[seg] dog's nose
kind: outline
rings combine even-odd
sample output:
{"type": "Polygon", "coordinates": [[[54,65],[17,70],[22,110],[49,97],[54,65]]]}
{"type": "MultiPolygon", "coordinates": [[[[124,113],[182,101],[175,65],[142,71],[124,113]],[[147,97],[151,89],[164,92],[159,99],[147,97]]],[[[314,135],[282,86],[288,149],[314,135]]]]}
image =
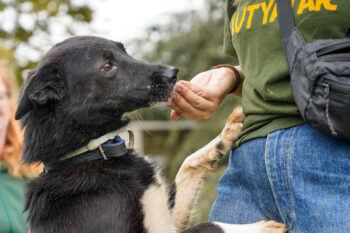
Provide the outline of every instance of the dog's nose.
{"type": "Polygon", "coordinates": [[[163,74],[166,78],[170,79],[170,80],[175,82],[177,79],[177,75],[179,71],[177,68],[173,67],[170,67],[166,69],[163,74]]]}

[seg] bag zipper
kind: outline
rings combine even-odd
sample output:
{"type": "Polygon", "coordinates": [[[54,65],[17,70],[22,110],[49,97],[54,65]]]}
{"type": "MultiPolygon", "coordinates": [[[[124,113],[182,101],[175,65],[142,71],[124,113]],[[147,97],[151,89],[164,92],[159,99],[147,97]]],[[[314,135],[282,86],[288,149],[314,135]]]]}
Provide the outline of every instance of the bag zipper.
{"type": "Polygon", "coordinates": [[[321,89],[326,87],[327,84],[328,88],[329,93],[332,92],[338,93],[343,95],[350,96],[350,84],[348,83],[343,83],[332,80],[325,79],[320,83],[316,83],[317,87],[321,88],[321,89]],[[344,87],[344,86],[348,86],[349,87],[345,89],[347,90],[340,90],[345,88],[344,87]],[[330,81],[331,83],[331,84],[329,83],[330,81]]]}
{"type": "Polygon", "coordinates": [[[322,84],[324,88],[325,94],[324,96],[326,100],[326,115],[328,126],[330,130],[332,135],[335,136],[339,135],[338,134],[335,129],[331,119],[330,117],[329,110],[329,100],[330,88],[329,84],[325,83],[322,83],[322,84]]]}
{"type": "Polygon", "coordinates": [[[344,41],[337,44],[331,45],[328,46],[321,49],[316,52],[316,54],[318,57],[329,53],[340,49],[344,48],[344,45],[348,44],[349,48],[350,46],[350,40],[346,40],[348,41],[344,41]]]}
{"type": "Polygon", "coordinates": [[[339,54],[329,54],[322,56],[318,58],[321,61],[350,61],[350,53],[341,53],[339,54]]]}

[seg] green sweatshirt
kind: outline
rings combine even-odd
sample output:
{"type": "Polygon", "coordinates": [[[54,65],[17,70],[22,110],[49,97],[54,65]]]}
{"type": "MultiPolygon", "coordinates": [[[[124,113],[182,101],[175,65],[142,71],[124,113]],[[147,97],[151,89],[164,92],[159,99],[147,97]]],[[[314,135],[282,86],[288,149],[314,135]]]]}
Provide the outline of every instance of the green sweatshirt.
{"type": "Polygon", "coordinates": [[[7,167],[5,163],[0,163],[0,233],[28,233],[28,228],[26,222],[26,216],[23,212],[24,194],[24,180],[19,180],[12,177],[7,173],[7,167]]]}
{"type": "MultiPolygon", "coordinates": [[[[241,0],[238,6],[232,7],[232,0],[226,0],[225,34],[224,43],[224,50],[226,54],[237,57],[245,78],[243,86],[242,101],[243,109],[246,116],[241,134],[236,146],[257,137],[264,137],[273,131],[298,125],[303,122],[292,96],[290,81],[286,60],[283,51],[277,16],[276,0],[241,0]]],[[[344,37],[350,24],[350,0],[292,0],[296,25],[307,42],[322,39],[340,38],[344,37]]]]}

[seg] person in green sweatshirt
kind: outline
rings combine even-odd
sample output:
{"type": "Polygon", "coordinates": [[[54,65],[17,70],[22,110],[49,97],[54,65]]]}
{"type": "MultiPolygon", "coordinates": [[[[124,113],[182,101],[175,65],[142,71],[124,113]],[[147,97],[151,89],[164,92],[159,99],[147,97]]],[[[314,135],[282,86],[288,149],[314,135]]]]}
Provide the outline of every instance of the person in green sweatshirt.
{"type": "MultiPolygon", "coordinates": [[[[276,0],[226,0],[226,8],[224,32],[224,49],[225,53],[238,59],[239,64],[235,66],[221,65],[197,75],[190,82],[178,81],[168,105],[173,109],[170,116],[174,121],[183,117],[196,120],[209,118],[218,107],[223,99],[230,93],[242,97],[242,107],[246,116],[241,133],[230,155],[228,166],[218,185],[218,194],[208,220],[236,224],[243,224],[265,220],[274,220],[285,223],[292,232],[330,232],[344,233],[350,230],[350,144],[318,132],[304,122],[293,100],[287,64],[282,45],[277,16],[276,0]]],[[[344,38],[350,25],[350,1],[322,0],[290,0],[292,5],[296,25],[306,42],[322,39],[344,38]]]]}
{"type": "Polygon", "coordinates": [[[24,186],[27,179],[37,176],[40,166],[22,165],[21,159],[22,149],[22,136],[19,124],[14,118],[15,108],[15,103],[13,99],[13,94],[10,87],[10,82],[11,72],[6,68],[4,64],[0,64],[0,233],[28,233],[28,227],[26,223],[26,216],[23,212],[24,196],[24,186]]]}

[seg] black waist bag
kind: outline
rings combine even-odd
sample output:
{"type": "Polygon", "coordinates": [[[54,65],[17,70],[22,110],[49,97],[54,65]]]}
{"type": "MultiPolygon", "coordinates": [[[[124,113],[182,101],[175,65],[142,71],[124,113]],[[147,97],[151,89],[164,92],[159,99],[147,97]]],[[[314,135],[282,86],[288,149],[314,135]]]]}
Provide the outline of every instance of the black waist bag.
{"type": "Polygon", "coordinates": [[[318,40],[310,43],[306,43],[298,30],[294,25],[293,15],[290,0],[278,0],[278,17],[283,45],[289,69],[293,97],[304,120],[315,129],[319,131],[338,138],[350,141],[350,41],[349,30],[346,36],[342,39],[318,40]]]}

